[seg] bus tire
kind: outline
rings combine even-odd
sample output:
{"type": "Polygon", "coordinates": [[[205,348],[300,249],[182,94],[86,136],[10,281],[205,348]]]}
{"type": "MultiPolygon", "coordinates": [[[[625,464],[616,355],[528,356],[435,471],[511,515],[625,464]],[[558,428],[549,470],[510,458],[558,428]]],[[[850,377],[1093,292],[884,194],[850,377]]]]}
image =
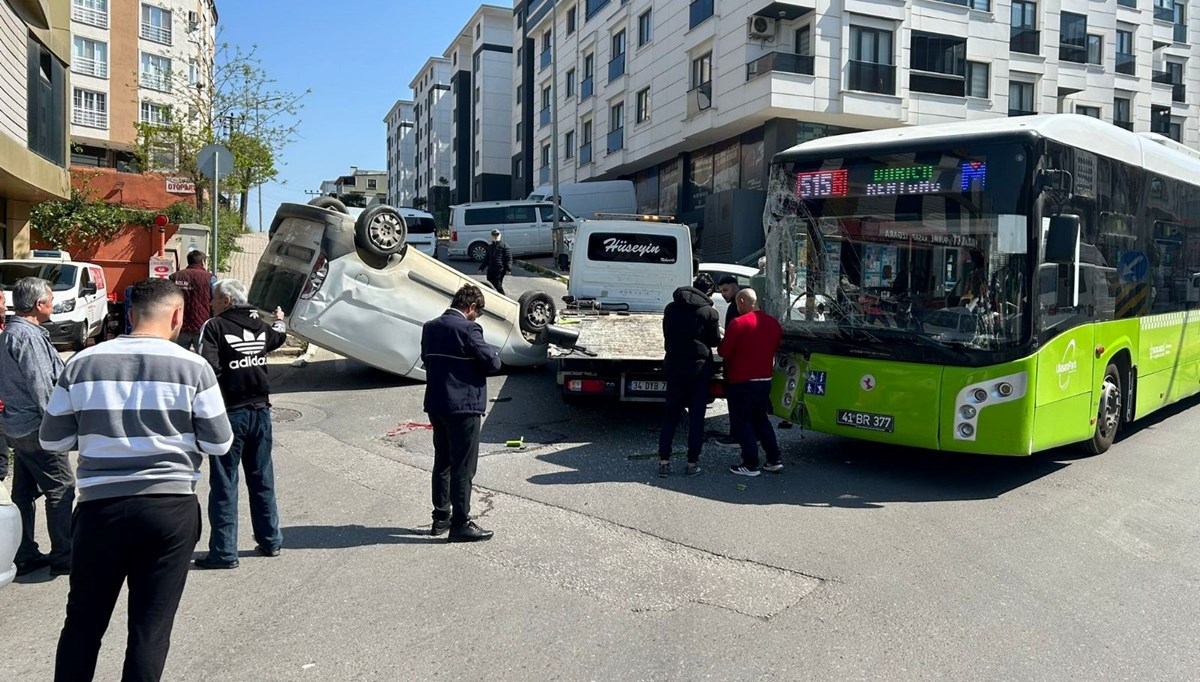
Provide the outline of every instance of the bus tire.
{"type": "Polygon", "coordinates": [[[348,214],[347,208],[343,202],[336,198],[331,196],[322,196],[315,198],[308,202],[308,205],[320,208],[330,209],[344,214],[348,214]]]}
{"type": "Polygon", "coordinates": [[[407,230],[403,216],[396,209],[386,205],[377,205],[363,211],[358,217],[355,224],[355,242],[360,249],[376,257],[386,258],[400,251],[406,242],[407,230]]]}
{"type": "Polygon", "coordinates": [[[1107,366],[1105,375],[1101,385],[1100,398],[1097,415],[1096,429],[1091,439],[1085,443],[1088,452],[1092,454],[1101,454],[1107,451],[1112,445],[1117,435],[1122,418],[1122,407],[1123,393],[1119,369],[1115,364],[1110,362],[1107,366]]]}

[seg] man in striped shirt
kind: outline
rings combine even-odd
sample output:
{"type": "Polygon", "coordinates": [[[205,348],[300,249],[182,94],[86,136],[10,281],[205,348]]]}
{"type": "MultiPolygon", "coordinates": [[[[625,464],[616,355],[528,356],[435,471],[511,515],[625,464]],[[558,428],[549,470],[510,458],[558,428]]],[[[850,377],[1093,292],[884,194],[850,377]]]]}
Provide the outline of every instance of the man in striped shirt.
{"type": "Polygon", "coordinates": [[[78,504],[75,511],[71,573],[66,620],[58,643],[55,680],[92,680],[100,645],[123,583],[128,582],[129,625],[123,679],[159,680],[164,668],[175,614],[184,588],[190,560],[201,531],[200,511],[195,491],[202,455],[224,455],[232,443],[232,433],[215,375],[205,359],[174,344],[183,322],[185,300],[177,287],[168,280],[148,279],[133,286],[131,301],[132,333],[78,353],[64,369],[52,394],[40,430],[41,445],[50,450],[68,450],[79,445],[78,504]]]}

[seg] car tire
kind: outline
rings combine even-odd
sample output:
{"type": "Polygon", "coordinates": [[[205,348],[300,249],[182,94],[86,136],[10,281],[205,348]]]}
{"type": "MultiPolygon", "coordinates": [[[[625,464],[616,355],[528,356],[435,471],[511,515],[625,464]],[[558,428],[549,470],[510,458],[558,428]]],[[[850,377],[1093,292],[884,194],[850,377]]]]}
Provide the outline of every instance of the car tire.
{"type": "Polygon", "coordinates": [[[395,209],[386,205],[377,205],[363,211],[355,222],[355,242],[359,248],[373,256],[386,258],[400,251],[404,246],[407,235],[407,228],[403,216],[395,209]]]}
{"type": "Polygon", "coordinates": [[[470,245],[467,250],[467,255],[470,260],[477,263],[481,263],[485,260],[487,252],[487,245],[483,242],[477,242],[470,245]]]}
{"type": "Polygon", "coordinates": [[[1098,407],[1096,428],[1092,437],[1084,443],[1087,452],[1094,455],[1104,453],[1111,447],[1117,436],[1122,419],[1123,393],[1120,372],[1115,364],[1109,363],[1100,387],[1100,399],[1098,407]]]}
{"type": "Polygon", "coordinates": [[[83,350],[87,347],[88,339],[88,327],[86,322],[80,324],[75,336],[71,342],[71,349],[76,352],[79,352],[83,350]]]}
{"type": "Polygon", "coordinates": [[[519,324],[522,331],[540,337],[555,320],[556,311],[553,299],[545,292],[530,291],[522,294],[518,299],[519,313],[519,324]]]}
{"type": "Polygon", "coordinates": [[[563,271],[567,271],[569,267],[569,256],[566,254],[559,254],[557,261],[559,270],[563,271]]]}
{"type": "Polygon", "coordinates": [[[348,214],[348,210],[344,203],[335,197],[329,196],[321,196],[309,201],[308,205],[320,208],[330,209],[344,214],[348,214]]]}

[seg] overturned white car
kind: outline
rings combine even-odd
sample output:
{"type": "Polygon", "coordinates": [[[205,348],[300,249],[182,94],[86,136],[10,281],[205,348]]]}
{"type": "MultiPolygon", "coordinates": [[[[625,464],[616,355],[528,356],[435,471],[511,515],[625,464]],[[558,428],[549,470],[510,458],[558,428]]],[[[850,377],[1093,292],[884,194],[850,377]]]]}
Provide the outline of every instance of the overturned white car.
{"type": "MultiPolygon", "coordinates": [[[[419,356],[422,324],[444,312],[459,287],[476,281],[407,244],[404,216],[388,205],[372,206],[353,219],[338,200],[322,196],[307,205],[286,203],[279,207],[270,230],[271,240],[260,261],[249,294],[249,303],[266,312],[281,306],[287,316],[290,331],[320,347],[392,373],[423,381],[426,373],[419,356]]],[[[484,285],[485,311],[479,319],[487,341],[498,349],[502,363],[512,366],[531,366],[546,363],[548,343],[569,343],[575,331],[553,326],[556,310],[552,299],[545,293],[528,292],[515,301],[484,285]]]]}

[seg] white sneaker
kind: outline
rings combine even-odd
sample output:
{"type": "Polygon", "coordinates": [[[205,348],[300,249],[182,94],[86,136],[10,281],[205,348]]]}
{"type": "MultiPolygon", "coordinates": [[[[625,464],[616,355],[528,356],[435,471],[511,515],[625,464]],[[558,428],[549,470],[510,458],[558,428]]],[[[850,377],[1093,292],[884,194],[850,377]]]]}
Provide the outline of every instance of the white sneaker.
{"type": "Polygon", "coordinates": [[[782,471],[785,466],[781,463],[773,463],[767,462],[762,465],[760,469],[770,472],[776,473],[782,471]]]}
{"type": "Polygon", "coordinates": [[[760,475],[759,469],[751,469],[739,464],[732,464],[730,467],[730,472],[736,475],[751,477],[756,477],[760,475]]]}

